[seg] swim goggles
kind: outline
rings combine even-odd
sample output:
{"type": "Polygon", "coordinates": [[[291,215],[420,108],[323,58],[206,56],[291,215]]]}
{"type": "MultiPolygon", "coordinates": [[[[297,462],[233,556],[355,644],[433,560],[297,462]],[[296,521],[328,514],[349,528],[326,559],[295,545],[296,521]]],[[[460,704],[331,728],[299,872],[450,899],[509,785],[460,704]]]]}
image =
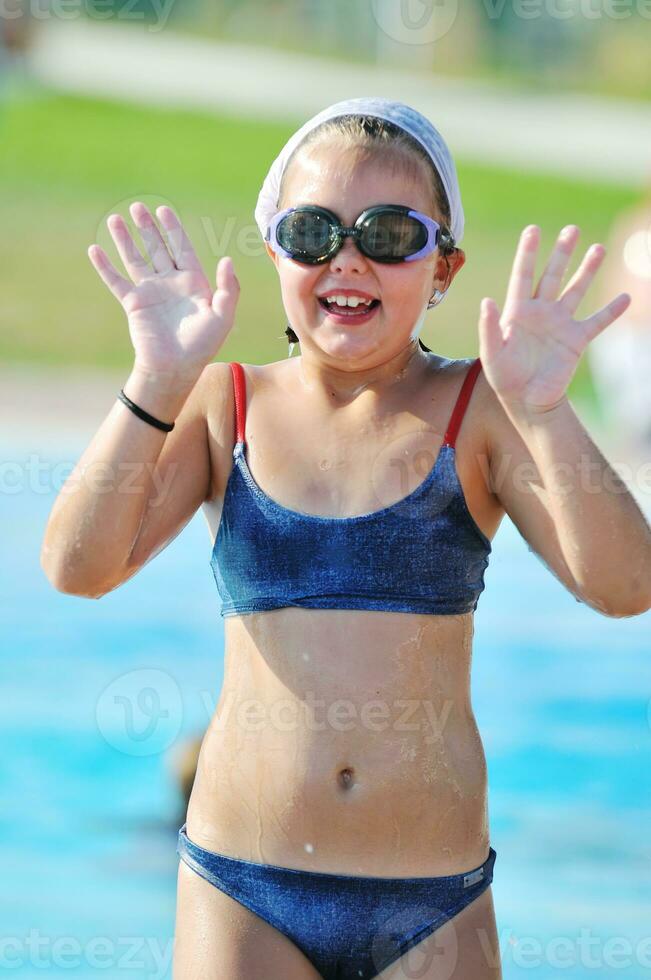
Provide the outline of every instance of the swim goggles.
{"type": "Polygon", "coordinates": [[[274,216],[269,226],[265,239],[276,254],[307,264],[321,264],[333,258],[341,248],[347,236],[352,237],[361,253],[375,262],[390,263],[415,261],[433,252],[443,237],[439,224],[428,216],[405,206],[387,204],[370,207],[361,213],[351,228],[343,226],[333,212],[320,206],[308,205],[283,210],[274,216]]]}

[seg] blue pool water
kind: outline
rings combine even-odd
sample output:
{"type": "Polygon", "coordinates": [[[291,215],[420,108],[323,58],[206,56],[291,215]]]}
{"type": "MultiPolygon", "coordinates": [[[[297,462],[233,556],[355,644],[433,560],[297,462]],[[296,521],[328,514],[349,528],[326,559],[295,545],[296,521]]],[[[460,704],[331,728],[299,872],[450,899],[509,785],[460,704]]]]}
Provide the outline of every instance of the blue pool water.
{"type": "MultiPolygon", "coordinates": [[[[2,796],[0,858],[4,878],[0,906],[1,965],[24,978],[48,976],[170,978],[178,860],[175,850],[181,802],[170,762],[175,745],[205,728],[222,683],[223,626],[210,565],[210,540],[204,517],[199,513],[167,549],[118,590],[97,601],[62,595],[50,587],[38,563],[43,531],[58,485],[54,476],[39,490],[27,476],[29,454],[10,447],[2,459],[11,459],[17,492],[3,492],[3,619],[7,641],[1,663],[2,796]]],[[[524,976],[541,980],[563,973],[575,979],[611,974],[632,980],[651,976],[651,630],[651,614],[624,620],[609,619],[578,603],[529,550],[507,518],[496,537],[475,624],[473,703],[488,760],[492,841],[497,853],[493,890],[506,980],[524,976]]],[[[76,461],[85,444],[40,452],[40,462],[76,461]]]]}

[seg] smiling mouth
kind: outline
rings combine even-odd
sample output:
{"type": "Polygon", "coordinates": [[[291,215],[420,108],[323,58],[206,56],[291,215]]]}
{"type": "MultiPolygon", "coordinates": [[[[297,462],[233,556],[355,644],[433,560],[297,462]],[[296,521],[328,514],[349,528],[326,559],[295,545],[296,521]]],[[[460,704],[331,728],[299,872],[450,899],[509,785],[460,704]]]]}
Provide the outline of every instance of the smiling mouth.
{"type": "Polygon", "coordinates": [[[380,301],[374,298],[369,304],[360,304],[356,307],[343,307],[336,304],[329,304],[326,299],[319,298],[319,304],[326,312],[346,317],[347,316],[353,317],[367,314],[381,304],[380,301]]]}

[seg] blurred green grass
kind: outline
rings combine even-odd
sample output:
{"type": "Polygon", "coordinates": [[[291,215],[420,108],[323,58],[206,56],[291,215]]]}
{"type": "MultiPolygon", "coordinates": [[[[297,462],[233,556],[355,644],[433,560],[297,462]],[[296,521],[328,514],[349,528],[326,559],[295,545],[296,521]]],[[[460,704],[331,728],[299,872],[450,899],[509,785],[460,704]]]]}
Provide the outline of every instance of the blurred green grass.
{"type": "MultiPolygon", "coordinates": [[[[0,117],[0,196],[5,232],[0,238],[0,262],[3,275],[0,342],[0,359],[52,365],[87,365],[129,371],[133,357],[126,320],[119,305],[100,280],[87,257],[87,247],[96,241],[106,249],[119,270],[124,271],[104,223],[107,214],[116,210],[129,219],[128,203],[140,199],[152,207],[166,201],[178,212],[213,284],[218,259],[231,254],[242,288],[236,323],[217,359],[262,363],[286,357],[285,318],[275,268],[264,252],[253,217],[258,192],[269,165],[295,127],[273,123],[67,96],[35,89],[11,100],[0,117]]],[[[594,241],[607,242],[610,225],[619,211],[638,200],[635,190],[457,162],[466,218],[466,230],[462,245],[468,258],[443,306],[429,314],[421,337],[435,352],[451,357],[470,356],[478,352],[477,321],[480,299],[486,294],[502,305],[519,234],[526,223],[539,223],[542,233],[539,273],[562,225],[576,222],[583,232],[568,275],[577,267],[587,247],[594,241]]],[[[591,385],[585,356],[573,381],[571,394],[590,400],[591,385]]],[[[576,315],[587,316],[597,308],[594,284],[576,315]]]]}

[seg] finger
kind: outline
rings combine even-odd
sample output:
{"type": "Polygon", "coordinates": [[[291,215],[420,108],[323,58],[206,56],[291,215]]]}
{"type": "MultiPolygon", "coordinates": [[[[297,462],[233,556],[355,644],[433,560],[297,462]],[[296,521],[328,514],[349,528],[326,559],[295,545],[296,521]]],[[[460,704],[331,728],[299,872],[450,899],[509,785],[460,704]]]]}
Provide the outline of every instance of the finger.
{"type": "Polygon", "coordinates": [[[591,341],[595,337],[608,326],[616,320],[628,307],[631,301],[631,296],[627,293],[621,293],[612,301],[600,310],[587,319],[578,322],[578,326],[582,328],[587,342],[591,341]]]}
{"type": "Polygon", "coordinates": [[[214,312],[224,319],[232,320],[240,293],[240,283],[235,273],[231,256],[225,256],[218,262],[216,273],[216,280],[217,288],[213,296],[212,305],[214,312]]]}
{"type": "Polygon", "coordinates": [[[561,281],[566,271],[570,258],[580,234],[580,229],[575,225],[571,225],[562,229],[559,235],[554,249],[542,275],[533,297],[545,300],[553,300],[557,298],[561,281]]]}
{"type": "Polygon", "coordinates": [[[533,279],[538,249],[540,229],[535,225],[530,225],[525,228],[521,234],[512,269],[507,289],[506,302],[510,303],[521,300],[531,300],[533,285],[533,279]]]}
{"type": "Polygon", "coordinates": [[[123,217],[118,214],[110,214],[107,220],[107,224],[119,255],[122,260],[127,271],[135,284],[152,275],[152,270],[137,248],[123,217]]]}
{"type": "Polygon", "coordinates": [[[166,232],[170,251],[177,268],[189,270],[202,271],[201,265],[180,221],[172,209],[167,206],[163,205],[156,208],[156,214],[166,232]]]}
{"type": "Polygon", "coordinates": [[[489,364],[495,359],[502,349],[505,343],[500,323],[499,309],[491,298],[485,297],[480,305],[479,332],[479,355],[483,364],[489,364]]]}
{"type": "Polygon", "coordinates": [[[125,297],[133,289],[133,283],[121,276],[114,267],[106,254],[102,248],[95,243],[88,248],[87,253],[94,267],[104,282],[121,304],[125,297]]]}
{"type": "Polygon", "coordinates": [[[166,273],[174,270],[175,266],[161,234],[148,208],[141,202],[135,202],[128,208],[143,241],[146,253],[150,260],[155,271],[161,273],[166,273]]]}
{"type": "Polygon", "coordinates": [[[606,251],[603,245],[595,244],[586,253],[580,265],[560,295],[559,300],[563,306],[570,314],[574,314],[591,283],[597,270],[605,255],[606,251]]]}

